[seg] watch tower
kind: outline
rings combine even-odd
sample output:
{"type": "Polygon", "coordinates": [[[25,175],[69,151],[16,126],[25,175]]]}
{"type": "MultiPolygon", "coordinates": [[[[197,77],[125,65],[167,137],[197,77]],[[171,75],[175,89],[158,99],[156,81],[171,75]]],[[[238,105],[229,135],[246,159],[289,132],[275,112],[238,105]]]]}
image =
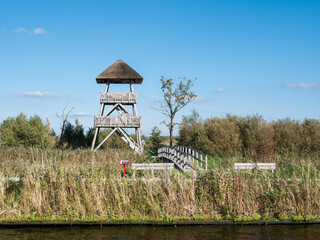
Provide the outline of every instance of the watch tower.
{"type": "Polygon", "coordinates": [[[122,60],[118,60],[110,66],[99,75],[96,79],[98,84],[106,84],[105,91],[100,93],[100,102],[101,106],[99,116],[94,116],[94,125],[96,129],[92,144],[92,150],[95,151],[101,147],[114,133],[118,134],[133,150],[139,153],[143,153],[143,147],[141,141],[140,129],[141,125],[141,117],[137,115],[137,109],[136,105],[138,100],[138,93],[133,91],[133,84],[140,84],[143,82],[143,78],[138,73],[122,60]],[[110,84],[126,84],[130,87],[130,92],[109,92],[110,84]],[[96,147],[97,138],[100,128],[111,128],[112,130],[105,139],[103,139],[96,147]],[[123,128],[135,128],[136,140],[132,139],[123,128]],[[110,116],[114,111],[118,111],[118,116],[110,116]],[[104,110],[107,105],[110,109],[104,114],[104,110]],[[132,106],[132,114],[127,108],[132,106]]]}

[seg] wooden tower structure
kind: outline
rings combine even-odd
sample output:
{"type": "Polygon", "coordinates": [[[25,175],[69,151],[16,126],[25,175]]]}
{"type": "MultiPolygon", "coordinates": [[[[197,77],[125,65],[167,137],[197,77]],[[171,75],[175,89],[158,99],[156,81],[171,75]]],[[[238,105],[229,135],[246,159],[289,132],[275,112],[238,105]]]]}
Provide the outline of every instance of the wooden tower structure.
{"type": "Polygon", "coordinates": [[[137,115],[137,108],[136,106],[138,98],[138,93],[133,91],[133,84],[140,84],[143,82],[143,78],[138,73],[122,60],[118,60],[110,66],[99,75],[96,79],[98,84],[106,84],[105,91],[100,93],[100,102],[101,106],[99,116],[94,116],[95,135],[92,144],[92,150],[95,151],[101,147],[114,133],[118,134],[133,150],[139,153],[143,153],[143,148],[141,140],[140,130],[141,124],[141,117],[137,115]],[[110,84],[126,84],[130,86],[130,92],[109,92],[110,84]],[[112,130],[104,140],[102,140],[96,147],[97,138],[100,128],[111,128],[112,130]],[[125,128],[134,128],[136,135],[136,141],[130,137],[124,129],[125,128]],[[105,106],[109,106],[111,107],[104,115],[105,106]],[[118,116],[110,116],[114,111],[118,112],[118,116]],[[132,105],[132,113],[126,109],[132,105]]]}

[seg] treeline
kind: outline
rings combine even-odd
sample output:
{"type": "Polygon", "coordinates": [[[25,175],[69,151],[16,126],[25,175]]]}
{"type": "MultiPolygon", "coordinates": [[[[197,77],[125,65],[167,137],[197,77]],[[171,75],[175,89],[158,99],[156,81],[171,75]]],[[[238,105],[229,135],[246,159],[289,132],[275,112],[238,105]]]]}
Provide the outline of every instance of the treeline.
{"type": "MultiPolygon", "coordinates": [[[[86,132],[82,126],[76,118],[74,125],[67,121],[65,122],[61,136],[56,136],[55,132],[51,129],[48,119],[45,124],[40,117],[36,115],[28,118],[25,114],[21,113],[16,117],[9,117],[0,124],[0,146],[18,147],[19,146],[36,146],[47,149],[60,148],[67,149],[90,148],[92,143],[95,131],[95,128],[89,128],[86,132]]],[[[162,139],[160,130],[156,127],[154,127],[150,137],[141,136],[145,143],[145,150],[149,149],[156,153],[158,148],[161,145],[162,139]]],[[[113,134],[101,147],[100,149],[116,148],[125,149],[130,149],[128,145],[117,135],[113,134]]],[[[100,142],[112,131],[109,129],[100,129],[98,137],[98,142],[100,142]]],[[[130,136],[135,139],[135,134],[130,136]]]]}
{"type": "MultiPolygon", "coordinates": [[[[269,122],[257,115],[242,117],[228,115],[223,118],[210,118],[203,120],[200,118],[199,114],[194,111],[192,115],[183,117],[179,130],[178,145],[184,145],[192,147],[212,156],[227,157],[243,157],[262,160],[270,158],[278,155],[285,156],[292,156],[313,155],[320,156],[320,124],[319,120],[311,119],[306,119],[302,122],[294,120],[288,118],[269,122]]],[[[16,117],[9,117],[0,124],[0,146],[38,146],[42,148],[66,148],[70,149],[83,148],[90,148],[92,143],[94,132],[94,128],[85,131],[83,126],[76,120],[74,124],[66,122],[62,136],[57,136],[50,127],[49,122],[44,123],[40,117],[36,115],[29,118],[22,113],[16,117]]],[[[156,126],[152,130],[150,137],[141,137],[145,142],[145,150],[149,149],[156,153],[163,141],[160,131],[156,126]]],[[[118,136],[115,133],[106,143],[102,145],[101,149],[114,148],[129,149],[128,145],[118,136]]],[[[108,135],[111,130],[104,129],[100,131],[98,141],[100,142],[108,135]]]]}
{"type": "Polygon", "coordinates": [[[256,159],[266,159],[278,155],[285,156],[297,156],[313,154],[320,155],[320,124],[319,120],[311,119],[306,119],[302,122],[294,120],[288,118],[269,122],[265,120],[260,116],[256,115],[243,117],[228,115],[224,118],[209,118],[205,120],[201,120],[199,114],[194,111],[192,115],[183,118],[179,131],[179,145],[187,145],[213,156],[241,156],[256,159]]]}
{"type": "MultiPolygon", "coordinates": [[[[0,146],[8,146],[12,147],[23,146],[36,146],[47,149],[58,148],[69,148],[73,149],[80,148],[87,148],[91,147],[94,134],[94,128],[91,128],[87,131],[85,131],[83,126],[76,119],[75,124],[73,124],[67,121],[64,127],[63,135],[59,136],[56,136],[55,132],[51,129],[48,120],[45,124],[40,117],[36,115],[29,118],[24,114],[22,113],[15,117],[9,117],[0,124],[0,146]]],[[[105,143],[102,147],[102,149],[109,148],[128,148],[127,144],[124,142],[117,136],[113,135],[110,140],[105,143]]],[[[101,141],[109,134],[110,130],[105,129],[100,131],[98,140],[101,141]]]]}

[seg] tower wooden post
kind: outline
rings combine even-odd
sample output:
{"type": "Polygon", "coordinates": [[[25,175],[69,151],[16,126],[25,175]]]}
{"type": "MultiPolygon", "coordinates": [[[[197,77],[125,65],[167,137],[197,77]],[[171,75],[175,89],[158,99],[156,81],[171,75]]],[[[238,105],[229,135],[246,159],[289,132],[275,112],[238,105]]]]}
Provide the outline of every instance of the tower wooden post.
{"type": "Polygon", "coordinates": [[[94,125],[96,129],[92,144],[92,150],[95,151],[101,147],[112,135],[113,133],[117,133],[133,150],[139,153],[143,153],[143,148],[141,140],[140,130],[141,124],[141,117],[137,115],[137,108],[136,106],[138,98],[138,94],[133,91],[133,84],[142,84],[143,79],[140,75],[122,60],[118,60],[100,74],[96,79],[98,83],[106,83],[105,91],[100,94],[100,102],[101,104],[99,116],[94,116],[94,125]],[[130,84],[130,92],[109,92],[110,84],[130,84]],[[96,147],[96,145],[100,128],[111,128],[112,130],[96,147]],[[123,128],[135,128],[136,140],[132,139],[123,128]],[[105,106],[107,105],[111,107],[104,115],[105,106]],[[114,111],[118,112],[119,116],[110,116],[114,111]],[[132,106],[132,113],[126,109],[127,106],[132,106]]]}

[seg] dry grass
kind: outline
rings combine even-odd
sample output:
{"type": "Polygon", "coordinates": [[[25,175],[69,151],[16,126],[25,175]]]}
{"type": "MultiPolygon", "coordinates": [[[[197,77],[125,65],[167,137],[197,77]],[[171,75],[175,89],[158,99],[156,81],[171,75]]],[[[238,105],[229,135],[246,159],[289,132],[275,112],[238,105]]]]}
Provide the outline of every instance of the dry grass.
{"type": "MultiPolygon", "coordinates": [[[[254,171],[244,172],[237,172],[221,167],[199,176],[197,182],[177,172],[157,174],[160,180],[149,181],[138,178],[134,179],[129,168],[127,179],[120,178],[122,169],[119,165],[119,159],[127,159],[138,162],[143,160],[139,155],[135,155],[132,151],[110,150],[93,152],[86,150],[43,150],[36,148],[0,148],[0,178],[6,178],[16,176],[25,179],[20,182],[5,180],[0,181],[0,220],[5,221],[12,220],[16,221],[23,220],[48,220],[52,221],[63,220],[81,221],[122,220],[152,220],[169,221],[175,219],[232,219],[237,220],[260,219],[311,219],[319,216],[320,204],[320,195],[318,178],[319,174],[318,167],[309,160],[293,163],[296,168],[291,171],[292,181],[284,181],[281,173],[283,169],[278,169],[275,173],[254,171]],[[297,174],[301,177],[302,181],[296,179],[297,174]]],[[[146,172],[143,177],[149,180],[156,177],[146,172]]]]}

